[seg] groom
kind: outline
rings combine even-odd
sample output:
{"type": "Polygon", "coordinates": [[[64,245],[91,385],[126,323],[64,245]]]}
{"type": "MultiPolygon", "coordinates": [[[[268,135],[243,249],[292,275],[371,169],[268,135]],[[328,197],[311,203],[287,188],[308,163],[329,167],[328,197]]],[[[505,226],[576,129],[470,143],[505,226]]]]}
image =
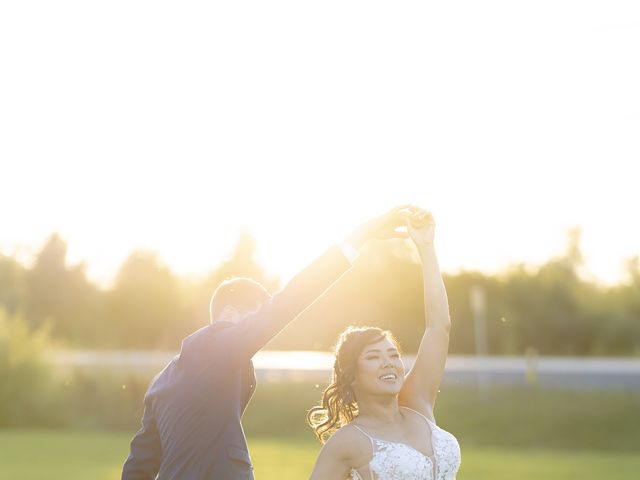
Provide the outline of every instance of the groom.
{"type": "Polygon", "coordinates": [[[142,426],[132,440],[130,454],[123,467],[121,480],[253,480],[253,469],[241,423],[241,417],[255,389],[256,379],[251,359],[255,353],[319,297],[348,269],[361,246],[370,238],[405,238],[406,234],[395,230],[404,224],[399,212],[406,206],[400,206],[361,225],[341,245],[332,247],[290,281],[282,290],[271,297],[261,285],[249,279],[237,278],[223,283],[213,294],[210,307],[210,323],[183,340],[180,353],[153,379],[145,396],[142,426]]]}

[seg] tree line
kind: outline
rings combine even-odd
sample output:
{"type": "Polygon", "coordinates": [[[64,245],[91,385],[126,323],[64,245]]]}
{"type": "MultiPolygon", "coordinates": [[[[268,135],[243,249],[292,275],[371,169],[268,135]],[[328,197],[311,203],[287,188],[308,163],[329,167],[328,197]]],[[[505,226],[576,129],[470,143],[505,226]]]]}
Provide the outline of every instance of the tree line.
{"type": "MultiPolygon", "coordinates": [[[[100,288],[87,278],[84,264],[68,265],[66,242],[57,234],[51,235],[36,256],[32,266],[26,267],[13,257],[0,255],[0,307],[9,315],[19,315],[33,331],[47,325],[56,344],[68,348],[141,349],[179,350],[181,338],[208,323],[208,303],[212,292],[221,281],[232,276],[249,276],[261,282],[273,293],[281,286],[278,278],[270,276],[255,259],[256,243],[247,233],[240,235],[231,256],[198,279],[177,276],[155,253],[135,250],[121,265],[112,286],[107,289],[100,288]]],[[[475,353],[474,311],[470,299],[472,290],[483,292],[488,353],[500,355],[519,355],[532,348],[541,354],[564,355],[640,355],[640,261],[637,256],[627,262],[627,281],[613,286],[604,286],[584,278],[580,273],[582,265],[578,232],[573,231],[566,251],[539,266],[515,265],[497,274],[467,271],[444,275],[453,323],[450,352],[454,354],[475,353]]],[[[421,271],[412,246],[404,241],[369,243],[351,270],[321,299],[270,343],[269,348],[296,349],[331,349],[338,333],[348,325],[376,325],[393,331],[406,352],[414,352],[424,329],[421,271]]]]}

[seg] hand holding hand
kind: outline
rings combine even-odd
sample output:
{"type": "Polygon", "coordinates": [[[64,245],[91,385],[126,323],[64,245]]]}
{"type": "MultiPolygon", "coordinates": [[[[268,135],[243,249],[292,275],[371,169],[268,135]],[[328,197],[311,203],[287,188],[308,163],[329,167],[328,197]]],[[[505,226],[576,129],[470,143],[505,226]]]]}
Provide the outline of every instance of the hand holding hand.
{"type": "Polygon", "coordinates": [[[362,224],[349,236],[347,240],[354,248],[358,249],[369,239],[373,238],[377,239],[408,238],[408,233],[396,230],[405,225],[405,221],[401,212],[411,207],[408,205],[401,205],[395,207],[386,213],[378,217],[372,219],[362,224]]]}
{"type": "Polygon", "coordinates": [[[435,221],[431,213],[418,207],[412,206],[402,210],[401,215],[406,226],[410,236],[418,248],[433,244],[435,231],[435,221]]]}

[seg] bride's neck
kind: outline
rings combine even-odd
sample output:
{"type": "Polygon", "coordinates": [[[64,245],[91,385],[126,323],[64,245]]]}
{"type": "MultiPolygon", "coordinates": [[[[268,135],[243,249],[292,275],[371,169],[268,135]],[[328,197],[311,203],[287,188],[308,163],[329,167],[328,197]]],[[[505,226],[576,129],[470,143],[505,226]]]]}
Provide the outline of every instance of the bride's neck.
{"type": "Polygon", "coordinates": [[[358,418],[362,420],[380,424],[390,423],[396,420],[400,412],[397,395],[396,395],[385,398],[367,399],[363,399],[358,402],[358,407],[359,411],[358,418]]]}

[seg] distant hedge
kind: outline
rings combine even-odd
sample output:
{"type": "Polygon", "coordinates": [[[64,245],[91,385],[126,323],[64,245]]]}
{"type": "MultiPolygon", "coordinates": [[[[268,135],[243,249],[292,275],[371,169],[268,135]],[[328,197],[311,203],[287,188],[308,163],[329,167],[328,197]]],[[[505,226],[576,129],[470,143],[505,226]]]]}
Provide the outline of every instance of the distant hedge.
{"type": "Polygon", "coordinates": [[[57,402],[61,399],[55,389],[56,383],[52,367],[48,364],[47,355],[50,350],[50,337],[47,323],[34,330],[29,329],[28,325],[19,314],[10,315],[4,310],[0,308],[0,426],[14,426],[49,425],[59,423],[57,402]]]}

